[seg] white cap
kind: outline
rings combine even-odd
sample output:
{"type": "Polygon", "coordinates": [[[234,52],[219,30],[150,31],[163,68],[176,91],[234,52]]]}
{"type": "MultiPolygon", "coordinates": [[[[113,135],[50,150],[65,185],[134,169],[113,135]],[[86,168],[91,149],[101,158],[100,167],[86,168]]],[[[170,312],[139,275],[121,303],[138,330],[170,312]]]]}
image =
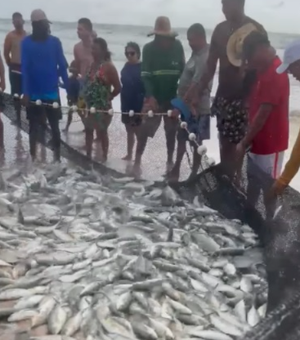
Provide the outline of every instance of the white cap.
{"type": "Polygon", "coordinates": [[[48,21],[51,25],[51,23],[48,19],[44,11],[40,9],[35,9],[37,10],[33,10],[31,14],[31,21],[33,22],[44,21],[48,21]]]}
{"type": "Polygon", "coordinates": [[[295,40],[297,41],[294,41],[287,46],[284,52],[283,62],[282,63],[277,69],[277,73],[281,74],[282,73],[286,72],[290,65],[299,60],[300,60],[300,40],[295,40]]]}

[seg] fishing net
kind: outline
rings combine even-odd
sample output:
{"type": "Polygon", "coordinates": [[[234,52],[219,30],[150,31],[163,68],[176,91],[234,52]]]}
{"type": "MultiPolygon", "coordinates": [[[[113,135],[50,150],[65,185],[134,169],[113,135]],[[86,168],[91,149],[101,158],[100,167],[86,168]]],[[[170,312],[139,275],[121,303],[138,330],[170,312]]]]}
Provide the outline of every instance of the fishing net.
{"type": "MultiPolygon", "coordinates": [[[[179,192],[183,198],[190,200],[197,196],[208,206],[216,210],[228,219],[238,219],[252,227],[259,237],[261,242],[264,246],[264,251],[268,282],[268,315],[264,320],[242,339],[246,340],[299,339],[300,328],[297,324],[300,307],[300,291],[298,287],[300,278],[300,200],[300,194],[289,187],[279,202],[281,209],[277,211],[275,219],[265,221],[266,211],[263,199],[262,190],[267,190],[272,185],[272,179],[261,171],[251,160],[246,157],[243,165],[241,186],[239,189],[235,188],[230,180],[225,176],[220,165],[209,167],[204,160],[201,165],[202,170],[195,180],[182,182],[173,187],[179,192]],[[260,193],[255,205],[250,204],[246,193],[248,184],[260,193]]],[[[86,157],[82,152],[70,145],[68,141],[62,140],[62,156],[83,167],[93,168],[103,174],[111,174],[115,176],[124,176],[124,172],[117,170],[86,157]]],[[[154,143],[150,153],[151,172],[162,167],[161,151],[154,143]]],[[[9,95],[4,95],[5,108],[4,113],[10,120],[15,120],[16,116],[13,107],[13,100],[9,95]]],[[[39,142],[49,147],[51,139],[50,131],[46,129],[44,135],[39,137],[39,142]]],[[[22,115],[21,128],[28,133],[29,129],[26,119],[22,115]]],[[[112,149],[125,142],[120,136],[117,140],[113,139],[112,149]]],[[[157,185],[161,185],[161,181],[157,181],[157,185]]]]}

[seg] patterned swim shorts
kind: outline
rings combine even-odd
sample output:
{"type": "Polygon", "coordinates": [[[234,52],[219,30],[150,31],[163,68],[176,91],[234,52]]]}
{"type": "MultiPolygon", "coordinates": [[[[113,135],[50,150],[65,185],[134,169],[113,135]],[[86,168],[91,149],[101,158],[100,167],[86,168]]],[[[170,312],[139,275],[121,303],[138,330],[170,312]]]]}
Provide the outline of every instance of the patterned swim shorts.
{"type": "Polygon", "coordinates": [[[212,115],[217,117],[217,127],[219,132],[222,136],[227,138],[231,143],[238,144],[244,137],[246,132],[248,120],[247,110],[244,106],[243,101],[238,99],[233,100],[229,100],[222,97],[216,97],[211,109],[212,115]]]}

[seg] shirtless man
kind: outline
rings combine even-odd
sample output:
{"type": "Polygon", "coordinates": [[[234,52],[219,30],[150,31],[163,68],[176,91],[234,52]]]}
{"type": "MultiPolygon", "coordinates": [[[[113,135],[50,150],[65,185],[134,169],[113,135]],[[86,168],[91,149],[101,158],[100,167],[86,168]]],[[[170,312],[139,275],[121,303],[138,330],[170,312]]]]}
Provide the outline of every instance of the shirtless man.
{"type": "Polygon", "coordinates": [[[77,32],[78,36],[81,41],[77,43],[74,47],[74,59],[78,69],[82,77],[85,77],[87,71],[89,67],[93,61],[92,54],[92,41],[95,33],[93,30],[93,26],[91,22],[88,18],[82,18],[78,21],[77,32]]]}
{"type": "Polygon", "coordinates": [[[85,104],[83,97],[83,82],[87,72],[89,68],[93,61],[92,52],[92,45],[93,39],[97,36],[93,30],[93,26],[91,21],[87,18],[82,18],[78,20],[77,33],[80,40],[74,47],[73,51],[76,68],[81,76],[81,83],[79,96],[78,107],[84,110],[85,104]]]}
{"type": "Polygon", "coordinates": [[[222,0],[222,8],[226,20],[217,25],[213,32],[211,40],[209,55],[207,63],[207,71],[200,80],[198,89],[191,96],[191,92],[185,100],[189,101],[189,97],[194,97],[195,101],[192,100],[192,106],[195,106],[201,97],[198,93],[201,93],[207,88],[209,83],[213,78],[215,74],[218,62],[220,63],[219,79],[219,83],[214,102],[210,112],[217,117],[217,125],[219,132],[221,163],[227,175],[231,177],[240,172],[239,167],[236,162],[236,145],[244,138],[247,126],[247,111],[244,104],[244,79],[239,67],[236,67],[229,62],[227,55],[227,44],[230,37],[234,32],[246,24],[251,23],[260,31],[266,34],[264,28],[254,20],[245,15],[244,8],[245,4],[245,0],[222,0]]]}
{"type": "MultiPolygon", "coordinates": [[[[15,29],[7,34],[4,45],[4,56],[6,63],[9,68],[9,76],[11,88],[11,94],[21,96],[22,94],[22,76],[20,72],[21,70],[21,55],[20,50],[21,42],[26,35],[26,31],[24,29],[24,22],[22,14],[15,12],[12,17],[12,21],[15,29]]],[[[21,109],[20,100],[17,98],[15,98],[16,122],[18,124],[20,123],[21,115],[21,109]]]]}

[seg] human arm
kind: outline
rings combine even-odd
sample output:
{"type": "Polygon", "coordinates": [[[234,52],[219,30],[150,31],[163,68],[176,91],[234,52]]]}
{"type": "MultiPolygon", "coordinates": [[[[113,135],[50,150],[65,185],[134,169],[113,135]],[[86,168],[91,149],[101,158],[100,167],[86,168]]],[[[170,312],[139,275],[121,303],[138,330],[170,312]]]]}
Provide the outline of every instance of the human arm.
{"type": "Polygon", "coordinates": [[[9,66],[11,62],[11,58],[10,56],[12,44],[11,37],[10,33],[6,36],[4,44],[4,58],[7,65],[8,66],[9,66]]]}
{"type": "Polygon", "coordinates": [[[219,46],[218,37],[220,28],[217,26],[214,31],[212,35],[209,51],[205,67],[202,71],[203,72],[198,82],[197,92],[201,94],[202,92],[206,90],[209,85],[209,84],[213,79],[216,71],[217,65],[219,58],[219,46]]]}
{"type": "Polygon", "coordinates": [[[78,52],[78,46],[77,44],[74,46],[73,53],[75,65],[75,68],[78,70],[80,70],[80,60],[78,52]]]}
{"type": "Polygon", "coordinates": [[[148,99],[149,98],[153,96],[153,77],[151,63],[151,57],[150,44],[149,46],[148,44],[144,46],[142,53],[141,74],[141,75],[145,90],[145,95],[148,99]]]}
{"type": "Polygon", "coordinates": [[[5,81],[5,70],[3,61],[1,55],[0,56],[0,85],[1,91],[5,91],[6,86],[5,81]]]}
{"type": "Polygon", "coordinates": [[[29,65],[28,46],[28,40],[25,38],[21,43],[21,62],[22,82],[22,92],[25,98],[29,96],[29,65]]]}
{"type": "Polygon", "coordinates": [[[106,75],[108,83],[113,87],[113,91],[111,93],[111,100],[120,94],[121,90],[121,85],[118,73],[115,67],[112,63],[107,63],[106,66],[106,75]]]}
{"type": "Polygon", "coordinates": [[[277,180],[274,185],[278,193],[280,193],[287,187],[294,177],[298,171],[300,167],[300,130],[299,133],[293,148],[290,158],[285,167],[283,172],[279,178],[277,180]]]}
{"type": "Polygon", "coordinates": [[[57,40],[57,45],[56,43],[57,53],[57,62],[59,75],[62,79],[64,86],[64,87],[68,93],[69,76],[67,71],[68,65],[65,57],[64,54],[61,42],[58,38],[57,40]]]}
{"type": "Polygon", "coordinates": [[[248,131],[246,135],[242,141],[242,145],[245,149],[250,146],[253,140],[256,136],[261,130],[265,124],[272,110],[274,105],[270,103],[262,103],[259,108],[258,112],[254,119],[252,123],[249,127],[248,131]]]}

